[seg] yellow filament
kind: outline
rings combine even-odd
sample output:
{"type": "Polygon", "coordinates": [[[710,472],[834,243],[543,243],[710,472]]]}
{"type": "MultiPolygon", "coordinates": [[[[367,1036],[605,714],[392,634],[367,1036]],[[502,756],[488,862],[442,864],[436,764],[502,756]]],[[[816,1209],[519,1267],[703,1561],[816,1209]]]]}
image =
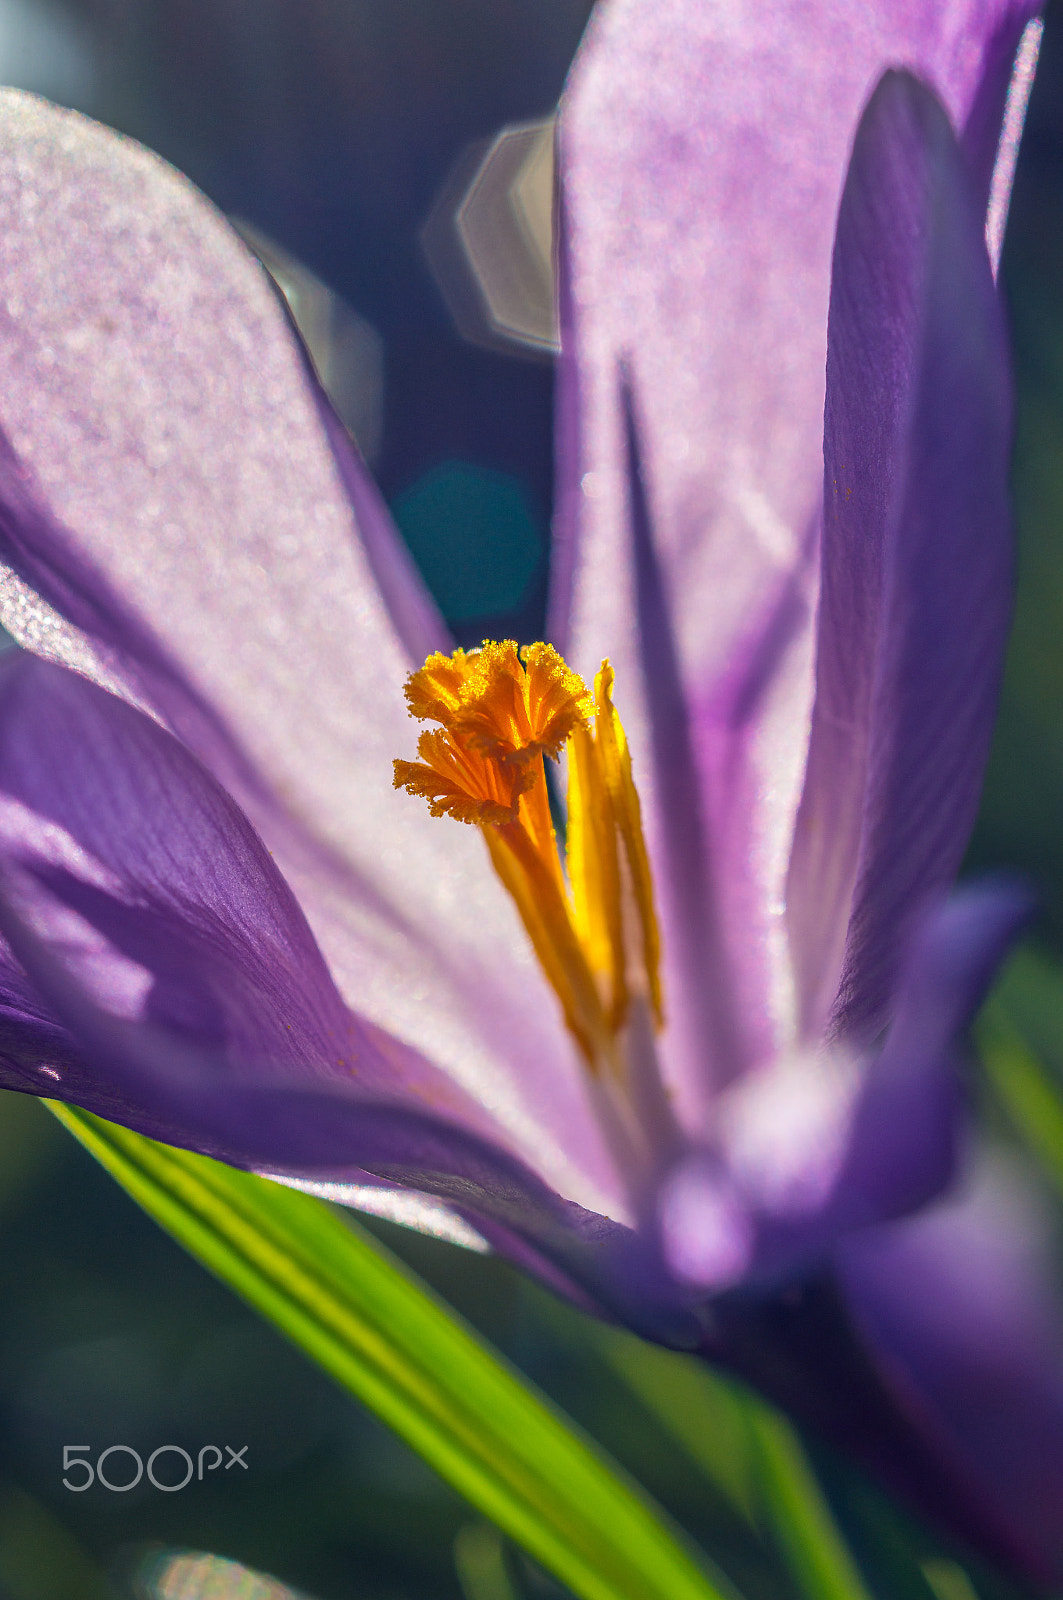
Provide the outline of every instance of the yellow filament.
{"type": "Polygon", "coordinates": [[[589,1065],[594,1067],[611,1054],[612,1036],[593,977],[570,916],[564,890],[520,823],[483,829],[494,867],[514,900],[539,961],[559,1000],[566,1020],[589,1065]]]}
{"type": "Polygon", "coordinates": [[[660,1024],[659,941],[648,860],[626,738],[611,699],[613,671],[606,661],[597,675],[593,700],[581,680],[549,645],[538,643],[519,651],[514,641],[486,642],[480,651],[433,655],[405,686],[411,715],[441,725],[420,735],[417,762],[396,760],[394,785],[427,800],[433,813],[481,826],[495,871],[514,900],[528,936],[586,1061],[595,1070],[606,1064],[619,1071],[616,1040],[624,1024],[632,989],[645,993],[660,1024]],[[555,757],[567,746],[569,768],[567,862],[571,894],[566,887],[550,812],[543,756],[555,757]]]}
{"type": "Polygon", "coordinates": [[[604,660],[595,680],[596,742],[619,834],[622,841],[641,930],[643,968],[647,979],[650,1000],[659,1026],[663,1016],[660,976],[660,941],[654,903],[652,877],[642,826],[640,802],[633,778],[631,760],[625,733],[611,698],[614,676],[612,666],[604,660]]]}
{"type": "Polygon", "coordinates": [[[625,971],[621,885],[613,807],[605,781],[597,742],[589,730],[577,729],[571,735],[568,748],[568,820],[566,842],[567,869],[572,892],[574,921],[592,968],[605,982],[612,1025],[619,1027],[625,1015],[628,997],[625,971]]]}

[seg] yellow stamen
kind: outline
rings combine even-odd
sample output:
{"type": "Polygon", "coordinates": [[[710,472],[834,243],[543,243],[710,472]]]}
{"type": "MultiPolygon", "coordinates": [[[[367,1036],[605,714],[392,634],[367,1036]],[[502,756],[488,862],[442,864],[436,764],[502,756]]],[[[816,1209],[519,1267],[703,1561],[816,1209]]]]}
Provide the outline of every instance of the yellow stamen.
{"type": "Polygon", "coordinates": [[[567,1024],[589,1064],[595,1067],[612,1054],[612,1035],[595,982],[569,913],[562,884],[520,823],[500,828],[486,827],[484,831],[492,863],[515,902],[540,964],[560,1001],[567,1024]]]}
{"type": "Polygon", "coordinates": [[[395,785],[428,800],[432,813],[481,826],[495,870],[513,898],[544,971],[559,999],[568,1025],[590,1067],[621,1071],[617,1044],[633,993],[642,993],[660,1025],[659,942],[649,866],[626,739],[611,699],[613,672],[607,661],[597,676],[594,697],[551,646],[538,642],[519,651],[514,641],[486,642],[479,651],[434,655],[407,681],[406,698],[412,715],[441,725],[420,735],[417,762],[395,761],[395,785]],[[566,745],[569,765],[567,864],[571,894],[566,887],[551,819],[543,756],[555,758],[566,745]]]}
{"type": "Polygon", "coordinates": [[[607,992],[611,1024],[617,1028],[625,1016],[628,1000],[624,954],[622,892],[613,806],[605,780],[597,742],[589,729],[574,729],[568,748],[568,770],[566,856],[573,901],[573,918],[592,969],[599,975],[607,992]]]}
{"type": "Polygon", "coordinates": [[[658,1025],[662,1022],[663,1010],[659,971],[660,959],[660,940],[655,911],[651,870],[642,827],[640,802],[633,778],[631,760],[623,727],[611,699],[614,675],[611,665],[604,660],[595,681],[597,747],[601,754],[601,763],[630,876],[641,934],[643,967],[648,982],[649,996],[658,1025]]]}
{"type": "Polygon", "coordinates": [[[584,684],[550,645],[538,643],[519,651],[514,640],[500,642],[486,642],[478,652],[457,651],[450,658],[437,652],[407,682],[405,694],[411,714],[419,719],[436,721],[487,757],[520,766],[542,754],[556,756],[576,723],[585,722],[593,708],[584,684]]]}
{"type": "Polygon", "coordinates": [[[497,762],[486,760],[476,752],[464,747],[441,729],[423,732],[418,741],[419,762],[396,760],[394,764],[394,785],[428,799],[432,816],[450,815],[463,822],[500,825],[516,820],[521,782],[533,780],[534,776],[518,769],[502,770],[497,762]]]}

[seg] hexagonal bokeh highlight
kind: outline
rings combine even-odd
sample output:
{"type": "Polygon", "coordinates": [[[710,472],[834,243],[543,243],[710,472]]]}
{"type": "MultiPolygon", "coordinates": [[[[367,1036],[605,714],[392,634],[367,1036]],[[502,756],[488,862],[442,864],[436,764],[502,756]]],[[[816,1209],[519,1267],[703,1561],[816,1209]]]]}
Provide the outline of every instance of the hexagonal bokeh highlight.
{"type": "Polygon", "coordinates": [[[433,275],[460,332],[470,341],[491,347],[548,356],[558,348],[554,263],[554,117],[504,127],[492,140],[466,149],[439,193],[422,231],[422,241],[433,275]]]}
{"type": "Polygon", "coordinates": [[[267,270],[283,296],[325,389],[368,462],[372,462],[379,452],[383,433],[384,407],[384,347],[381,335],[300,261],[251,224],[240,218],[231,218],[234,227],[267,270]]]}

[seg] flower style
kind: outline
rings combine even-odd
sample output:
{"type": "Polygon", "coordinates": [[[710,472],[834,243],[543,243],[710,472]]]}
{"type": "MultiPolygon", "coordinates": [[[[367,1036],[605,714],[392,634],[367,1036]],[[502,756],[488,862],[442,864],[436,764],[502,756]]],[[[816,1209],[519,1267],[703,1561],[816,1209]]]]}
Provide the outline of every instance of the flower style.
{"type": "Polygon", "coordinates": [[[13,93],[0,102],[0,548],[3,621],[27,648],[0,675],[0,1084],[69,1100],[163,1139],[505,1252],[580,1304],[662,1341],[732,1363],[990,1553],[1042,1575],[1063,1563],[1056,1505],[1063,1464],[1063,1360],[1006,1233],[973,1286],[955,1249],[1001,1223],[985,1196],[905,1222],[951,1179],[960,1124],[959,1039],[1023,910],[1015,891],[981,888],[945,904],[978,801],[1010,607],[1009,365],[984,234],[1007,194],[998,138],[1027,3],[716,6],[697,0],[612,0],[596,17],[574,75],[562,132],[562,321],[554,644],[457,652],[259,270],[203,198],[147,152],[77,117],[13,93]],[[570,900],[554,847],[541,762],[568,748],[570,900]],[[992,1356],[998,1404],[973,1406],[992,1356]],[[948,1285],[965,1298],[963,1323],[947,1314],[948,1285]]]}

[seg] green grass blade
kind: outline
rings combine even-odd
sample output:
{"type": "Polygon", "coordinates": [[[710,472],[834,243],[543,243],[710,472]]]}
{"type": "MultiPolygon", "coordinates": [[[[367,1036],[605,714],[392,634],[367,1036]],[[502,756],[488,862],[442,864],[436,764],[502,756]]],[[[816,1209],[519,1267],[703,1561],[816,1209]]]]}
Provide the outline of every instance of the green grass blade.
{"type": "Polygon", "coordinates": [[[339,1218],[319,1200],[198,1155],[165,1146],[70,1106],[49,1102],[50,1109],[126,1190],[193,1255],[267,1317],[337,1381],[377,1414],[478,1509],[584,1600],[720,1600],[721,1593],[640,1490],[369,1236],[339,1218]]]}
{"type": "Polygon", "coordinates": [[[1029,946],[1014,955],[981,1013],[976,1026],[976,1039],[988,1086],[1018,1136],[1038,1160],[1041,1170],[1063,1199],[1063,973],[1057,965],[1029,946]]]}
{"type": "Polygon", "coordinates": [[[798,1436],[782,1415],[750,1396],[750,1418],[757,1449],[758,1477],[761,1489],[762,1520],[808,1600],[870,1600],[869,1593],[836,1522],[798,1436]]]}
{"type": "Polygon", "coordinates": [[[599,1336],[606,1358],[688,1455],[747,1522],[758,1528],[782,1557],[800,1593],[810,1600],[869,1600],[867,1590],[796,1433],[783,1416],[744,1387],[680,1356],[643,1345],[627,1336],[604,1329],[599,1336]]]}
{"type": "Polygon", "coordinates": [[[646,1344],[611,1328],[594,1329],[594,1342],[607,1362],[697,1468],[750,1527],[758,1526],[759,1496],[754,1446],[745,1396],[738,1386],[718,1377],[700,1364],[646,1344]]]}
{"type": "Polygon", "coordinates": [[[1019,1135],[1037,1157],[1044,1172],[1063,1199],[1063,1102],[1057,1085],[1003,1011],[987,1008],[978,1028],[978,1042],[983,1066],[996,1097],[1019,1135]]]}

